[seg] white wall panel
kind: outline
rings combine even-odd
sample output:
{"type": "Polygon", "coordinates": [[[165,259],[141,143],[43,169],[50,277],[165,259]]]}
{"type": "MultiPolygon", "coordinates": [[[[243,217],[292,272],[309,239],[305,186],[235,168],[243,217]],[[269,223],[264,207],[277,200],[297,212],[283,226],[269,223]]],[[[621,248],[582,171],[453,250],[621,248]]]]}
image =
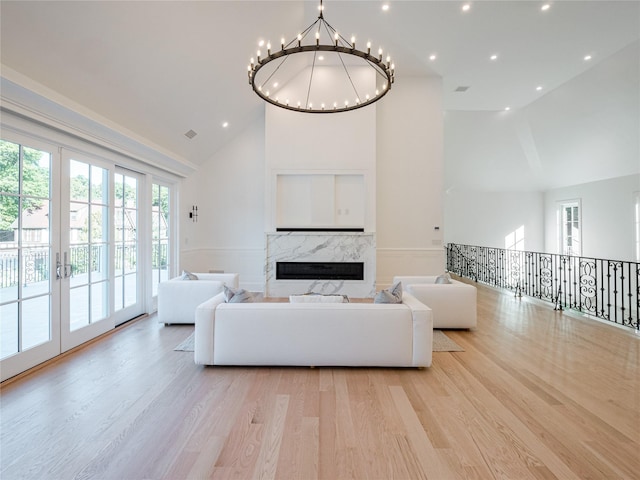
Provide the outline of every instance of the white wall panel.
{"type": "MultiPolygon", "coordinates": [[[[377,200],[378,248],[434,248],[442,245],[443,220],[443,144],[442,83],[440,78],[414,77],[397,82],[387,97],[381,101],[378,107],[377,138],[378,151],[377,174],[377,200]]],[[[425,271],[418,273],[427,274],[436,272],[425,271]]]]}

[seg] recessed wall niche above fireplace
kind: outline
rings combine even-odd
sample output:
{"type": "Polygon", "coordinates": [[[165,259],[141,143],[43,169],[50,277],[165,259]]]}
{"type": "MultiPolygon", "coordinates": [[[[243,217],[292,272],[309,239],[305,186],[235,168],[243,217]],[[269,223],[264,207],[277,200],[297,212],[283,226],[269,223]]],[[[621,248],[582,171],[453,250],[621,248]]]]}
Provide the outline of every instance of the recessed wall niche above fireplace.
{"type": "Polygon", "coordinates": [[[275,223],[277,231],[352,231],[363,232],[365,225],[365,178],[363,174],[341,174],[319,173],[310,174],[297,173],[293,174],[276,174],[276,216],[275,223]]]}

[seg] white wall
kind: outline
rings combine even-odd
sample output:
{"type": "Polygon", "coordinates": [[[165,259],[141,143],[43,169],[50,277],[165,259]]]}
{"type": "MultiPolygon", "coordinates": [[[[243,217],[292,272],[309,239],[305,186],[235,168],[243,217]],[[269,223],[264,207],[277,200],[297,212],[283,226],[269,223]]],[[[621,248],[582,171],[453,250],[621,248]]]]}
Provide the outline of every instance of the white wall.
{"type": "Polygon", "coordinates": [[[635,261],[635,229],[634,192],[640,191],[640,175],[632,175],[547,191],[544,196],[545,222],[545,251],[558,253],[558,226],[556,220],[556,213],[558,202],[580,198],[582,214],[582,256],[618,260],[635,261]]]}
{"type": "Polygon", "coordinates": [[[290,111],[266,104],[265,134],[266,188],[265,217],[266,221],[265,226],[266,231],[275,231],[277,200],[277,174],[360,174],[364,176],[365,188],[365,230],[371,232],[376,230],[375,218],[376,206],[375,198],[376,128],[376,107],[368,107],[343,113],[321,114],[313,114],[290,111]]]}
{"type": "Polygon", "coordinates": [[[445,259],[443,247],[443,187],[444,173],[443,150],[442,81],[436,77],[403,78],[395,83],[390,93],[378,103],[377,136],[377,209],[378,281],[382,284],[388,284],[394,275],[435,274],[444,271],[445,259]]]}
{"type": "Polygon", "coordinates": [[[258,290],[262,289],[264,273],[264,117],[255,121],[193,174],[184,180],[181,187],[180,226],[181,256],[181,268],[198,272],[216,269],[239,273],[243,287],[258,290]],[[191,221],[187,214],[192,204],[198,205],[199,215],[197,224],[191,221]]]}
{"type": "Polygon", "coordinates": [[[542,192],[489,192],[478,190],[453,190],[446,193],[445,200],[445,243],[453,243],[505,248],[505,236],[524,225],[524,249],[532,251],[544,251],[544,221],[543,214],[544,196],[542,192]]]}
{"type": "Polygon", "coordinates": [[[216,269],[239,272],[243,287],[260,290],[264,287],[264,231],[272,227],[264,218],[270,207],[264,202],[272,185],[269,170],[288,171],[304,170],[363,171],[367,174],[367,195],[374,206],[368,213],[367,230],[376,232],[378,248],[377,261],[377,284],[383,288],[394,275],[439,273],[444,270],[443,223],[442,86],[439,78],[406,78],[395,84],[391,92],[376,105],[344,114],[304,115],[268,107],[265,114],[271,121],[260,119],[184,181],[181,187],[180,226],[181,268],[197,271],[216,269]],[[191,222],[186,215],[192,204],[198,204],[200,214],[198,223],[191,222]],[[294,113],[296,122],[275,122],[294,113]],[[303,130],[312,133],[303,138],[303,130]]]}
{"type": "Polygon", "coordinates": [[[583,243],[585,255],[633,260],[633,233],[630,220],[632,202],[628,177],[640,173],[640,44],[635,42],[556,89],[542,94],[539,99],[527,106],[499,112],[447,111],[445,117],[445,188],[448,193],[445,198],[446,242],[503,247],[504,235],[515,223],[525,225],[525,249],[557,252],[555,200],[583,197],[584,224],[583,243]],[[614,178],[610,183],[599,180],[614,178]]]}

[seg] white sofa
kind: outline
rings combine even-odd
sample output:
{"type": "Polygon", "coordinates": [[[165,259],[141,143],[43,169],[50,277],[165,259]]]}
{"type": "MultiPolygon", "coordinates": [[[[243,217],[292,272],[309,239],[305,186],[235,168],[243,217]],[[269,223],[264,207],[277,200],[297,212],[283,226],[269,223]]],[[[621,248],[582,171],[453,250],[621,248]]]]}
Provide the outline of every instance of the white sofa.
{"type": "Polygon", "coordinates": [[[477,291],[474,286],[455,280],[448,284],[435,284],[437,276],[397,276],[393,278],[393,283],[402,282],[403,290],[415,296],[418,300],[431,308],[433,312],[433,327],[439,329],[468,329],[477,327],[477,291]]]}
{"type": "Polygon", "coordinates": [[[196,310],[194,359],[197,364],[210,365],[337,366],[404,367],[427,367],[431,365],[433,333],[431,310],[407,292],[401,304],[347,303],[225,303],[223,294],[218,295],[200,305],[196,310]]]}
{"type": "Polygon", "coordinates": [[[222,292],[224,285],[233,288],[238,288],[239,278],[238,273],[193,273],[199,278],[195,280],[183,280],[181,276],[162,282],[158,286],[158,322],[166,324],[195,324],[195,311],[198,305],[222,292]]]}

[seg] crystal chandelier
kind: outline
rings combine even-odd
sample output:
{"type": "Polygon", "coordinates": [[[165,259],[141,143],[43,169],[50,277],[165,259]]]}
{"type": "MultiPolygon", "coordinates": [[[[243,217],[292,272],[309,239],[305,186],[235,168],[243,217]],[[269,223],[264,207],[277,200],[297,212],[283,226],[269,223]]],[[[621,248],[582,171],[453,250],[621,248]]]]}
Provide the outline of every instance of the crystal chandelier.
{"type": "Polygon", "coordinates": [[[248,68],[248,82],[256,94],[265,101],[275,106],[294,111],[310,113],[332,113],[349,111],[369,105],[379,100],[390,91],[395,77],[395,67],[388,55],[384,57],[382,48],[378,49],[377,55],[371,54],[371,41],[367,42],[365,50],[356,49],[356,38],[352,36],[349,42],[324,19],[322,0],[320,0],[318,19],[288,42],[282,37],[279,48],[272,48],[271,42],[260,41],[256,59],[251,58],[248,68]],[[266,47],[266,56],[262,56],[262,48],[266,47]]]}

